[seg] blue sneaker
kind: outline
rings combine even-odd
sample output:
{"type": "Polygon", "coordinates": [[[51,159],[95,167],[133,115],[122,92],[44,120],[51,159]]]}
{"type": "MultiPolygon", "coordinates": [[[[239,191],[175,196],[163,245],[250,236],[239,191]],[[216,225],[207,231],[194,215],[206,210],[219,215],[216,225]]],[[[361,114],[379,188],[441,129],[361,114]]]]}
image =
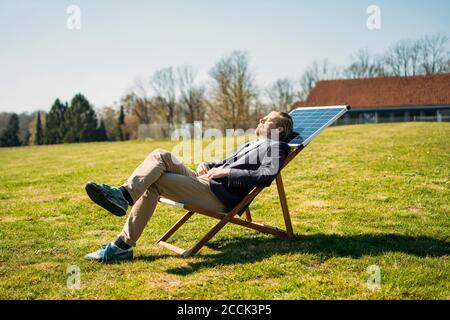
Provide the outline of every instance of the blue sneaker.
{"type": "Polygon", "coordinates": [[[132,247],[126,250],[121,249],[112,243],[109,243],[104,245],[98,250],[94,252],[90,253],[85,256],[85,259],[89,260],[93,260],[98,262],[105,263],[119,261],[129,261],[133,259],[133,251],[132,247]]]}
{"type": "Polygon", "coordinates": [[[111,213],[117,216],[123,216],[126,214],[128,207],[128,202],[123,195],[121,189],[104,184],[99,185],[93,182],[88,182],[85,187],[87,193],[91,200],[102,207],[107,210],[111,213]]]}

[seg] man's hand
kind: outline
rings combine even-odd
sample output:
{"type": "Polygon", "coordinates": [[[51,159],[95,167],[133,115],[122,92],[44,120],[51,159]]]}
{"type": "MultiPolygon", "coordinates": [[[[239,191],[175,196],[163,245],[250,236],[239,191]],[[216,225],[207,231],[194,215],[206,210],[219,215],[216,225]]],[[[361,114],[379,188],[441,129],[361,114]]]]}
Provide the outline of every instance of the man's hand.
{"type": "Polygon", "coordinates": [[[230,172],[230,169],[226,168],[227,169],[221,168],[214,168],[210,170],[204,175],[209,180],[214,179],[218,179],[226,177],[228,177],[230,172]]]}
{"type": "Polygon", "coordinates": [[[200,163],[196,170],[198,175],[201,176],[199,175],[203,175],[207,173],[208,173],[209,170],[208,169],[205,163],[203,162],[204,163],[200,163]]]}

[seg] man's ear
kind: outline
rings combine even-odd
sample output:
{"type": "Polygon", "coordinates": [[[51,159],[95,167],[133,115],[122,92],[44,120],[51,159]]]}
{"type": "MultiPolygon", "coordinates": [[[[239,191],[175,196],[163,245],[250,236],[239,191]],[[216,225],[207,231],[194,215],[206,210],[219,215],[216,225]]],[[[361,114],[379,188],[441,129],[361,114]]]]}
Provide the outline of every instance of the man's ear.
{"type": "Polygon", "coordinates": [[[283,127],[279,127],[275,129],[278,131],[278,138],[279,138],[281,134],[284,130],[284,128],[283,127]]]}

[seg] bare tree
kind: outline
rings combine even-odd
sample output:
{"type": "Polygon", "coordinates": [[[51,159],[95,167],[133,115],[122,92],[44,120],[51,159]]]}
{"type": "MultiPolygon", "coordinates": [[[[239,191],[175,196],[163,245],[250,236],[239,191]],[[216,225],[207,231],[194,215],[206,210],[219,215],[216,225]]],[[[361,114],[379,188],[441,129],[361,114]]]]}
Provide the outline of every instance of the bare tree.
{"type": "Polygon", "coordinates": [[[448,37],[444,35],[440,34],[430,36],[426,36],[419,41],[422,53],[421,62],[421,67],[423,68],[423,72],[428,75],[433,74],[445,73],[450,71],[449,65],[450,57],[450,52],[448,48],[448,37]]]}
{"type": "Polygon", "coordinates": [[[300,89],[298,93],[299,98],[303,101],[306,100],[310,92],[314,87],[317,82],[321,80],[330,80],[338,78],[342,73],[339,68],[335,66],[330,64],[327,60],[324,60],[320,62],[315,61],[307,68],[303,74],[300,79],[300,89]]]}
{"type": "Polygon", "coordinates": [[[389,49],[385,55],[384,61],[387,71],[390,75],[397,76],[413,76],[421,73],[420,70],[420,63],[421,51],[422,49],[419,41],[403,40],[394,45],[389,49]]]}
{"type": "Polygon", "coordinates": [[[377,77],[386,75],[385,69],[383,65],[383,61],[378,57],[371,54],[368,49],[360,49],[356,54],[351,57],[353,62],[349,67],[344,70],[344,77],[353,79],[377,77]]]}
{"type": "Polygon", "coordinates": [[[405,40],[399,42],[389,49],[385,56],[385,63],[389,74],[396,76],[413,76],[421,74],[427,74],[425,75],[444,73],[450,71],[448,67],[448,60],[450,57],[450,53],[448,49],[448,37],[440,34],[430,36],[426,36],[421,39],[415,41],[405,40]]]}
{"type": "Polygon", "coordinates": [[[123,128],[123,137],[125,140],[132,139],[136,139],[138,136],[138,128],[140,124],[149,124],[156,120],[157,110],[154,101],[150,95],[150,91],[148,83],[141,79],[135,81],[133,87],[121,98],[121,106],[123,104],[125,116],[123,128]]]}
{"type": "Polygon", "coordinates": [[[107,134],[108,138],[111,140],[120,140],[119,137],[119,133],[117,129],[118,127],[118,121],[119,111],[116,107],[110,106],[105,106],[97,110],[97,116],[98,118],[103,120],[107,134]]]}
{"type": "Polygon", "coordinates": [[[122,102],[125,106],[126,109],[131,110],[132,115],[136,116],[140,123],[145,124],[151,123],[153,116],[155,112],[155,106],[150,95],[150,89],[148,83],[142,79],[136,79],[133,86],[127,94],[122,98],[122,102]]]}
{"type": "Polygon", "coordinates": [[[206,99],[205,92],[206,90],[204,86],[196,85],[195,80],[196,74],[192,67],[188,66],[182,66],[177,68],[177,78],[179,94],[179,103],[184,113],[186,119],[188,123],[194,123],[194,121],[203,121],[205,117],[206,109],[206,99]]]}
{"type": "Polygon", "coordinates": [[[152,88],[155,95],[155,100],[158,106],[166,115],[166,120],[169,126],[169,131],[173,128],[177,105],[176,100],[176,81],[174,72],[172,67],[168,67],[157,71],[153,74],[150,80],[150,84],[152,88]]]}
{"type": "Polygon", "coordinates": [[[284,78],[276,80],[266,91],[273,109],[286,112],[289,112],[294,101],[296,97],[296,91],[294,82],[288,78],[284,78]]]}
{"type": "Polygon", "coordinates": [[[254,76],[249,67],[249,60],[247,52],[235,51],[231,55],[221,58],[211,70],[210,75],[214,81],[212,89],[212,100],[209,105],[213,112],[220,120],[223,129],[232,125],[233,129],[239,128],[246,129],[251,125],[252,119],[252,115],[255,111],[257,98],[257,91],[254,76]]]}

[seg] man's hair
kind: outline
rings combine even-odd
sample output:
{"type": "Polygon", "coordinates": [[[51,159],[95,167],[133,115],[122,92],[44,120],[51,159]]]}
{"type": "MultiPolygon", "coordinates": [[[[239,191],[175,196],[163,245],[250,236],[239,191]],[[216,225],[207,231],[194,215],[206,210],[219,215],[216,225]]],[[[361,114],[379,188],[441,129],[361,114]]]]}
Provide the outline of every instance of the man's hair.
{"type": "Polygon", "coordinates": [[[275,122],[277,127],[280,127],[284,129],[280,134],[280,140],[285,141],[292,135],[293,129],[293,120],[291,116],[287,113],[278,111],[279,117],[276,118],[275,122]]]}

